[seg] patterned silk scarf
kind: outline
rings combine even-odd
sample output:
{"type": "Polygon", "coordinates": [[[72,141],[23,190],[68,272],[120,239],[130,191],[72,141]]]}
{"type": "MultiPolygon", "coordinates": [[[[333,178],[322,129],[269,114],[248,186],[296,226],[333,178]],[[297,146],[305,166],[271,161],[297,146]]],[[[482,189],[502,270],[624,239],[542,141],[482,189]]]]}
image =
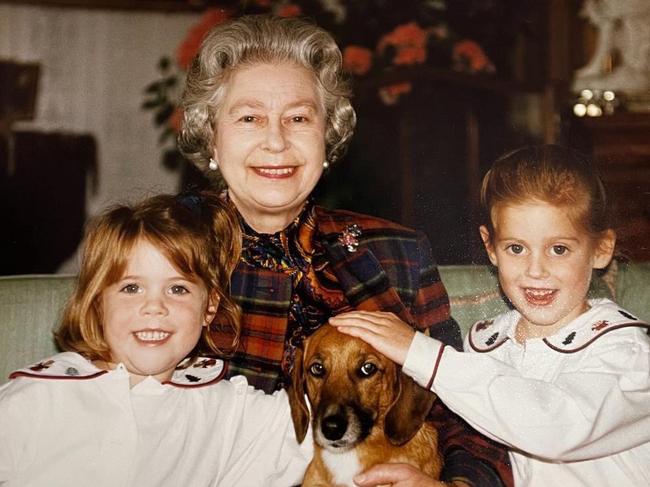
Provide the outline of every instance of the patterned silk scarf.
{"type": "Polygon", "coordinates": [[[288,322],[282,367],[285,374],[290,374],[296,347],[300,346],[304,339],[325,323],[331,316],[349,308],[346,298],[335,277],[330,270],[326,255],[318,238],[316,226],[314,205],[309,201],[296,219],[283,230],[273,234],[262,234],[255,231],[240,217],[243,233],[242,261],[251,266],[285,273],[292,278],[292,291],[291,302],[288,313],[288,322]]]}

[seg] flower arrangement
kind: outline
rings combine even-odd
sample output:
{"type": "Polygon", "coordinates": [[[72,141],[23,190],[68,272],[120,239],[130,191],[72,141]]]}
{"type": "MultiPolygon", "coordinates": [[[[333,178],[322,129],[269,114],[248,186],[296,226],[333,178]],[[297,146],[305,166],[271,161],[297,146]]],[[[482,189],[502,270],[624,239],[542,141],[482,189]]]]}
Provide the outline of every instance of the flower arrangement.
{"type": "MultiPolygon", "coordinates": [[[[209,3],[197,24],[192,27],[178,48],[173,61],[166,57],[159,61],[161,77],[146,87],[143,108],[153,111],[155,124],[162,128],[161,143],[170,145],[163,158],[165,166],[176,168],[180,159],[173,140],[180,127],[183,115],[177,107],[180,83],[207,32],[213,27],[234,17],[245,14],[270,13],[280,16],[303,16],[316,20],[318,24],[333,34],[342,51],[344,68],[354,79],[380,79],[386,72],[398,70],[402,67],[433,67],[474,74],[493,74],[496,68],[477,41],[457,35],[448,23],[444,0],[400,0],[398,9],[388,0],[223,0],[209,3]]],[[[379,85],[378,96],[387,105],[397,104],[401,98],[413,90],[413,84],[409,80],[379,85]]],[[[195,4],[197,0],[186,0],[195,4]]]]}

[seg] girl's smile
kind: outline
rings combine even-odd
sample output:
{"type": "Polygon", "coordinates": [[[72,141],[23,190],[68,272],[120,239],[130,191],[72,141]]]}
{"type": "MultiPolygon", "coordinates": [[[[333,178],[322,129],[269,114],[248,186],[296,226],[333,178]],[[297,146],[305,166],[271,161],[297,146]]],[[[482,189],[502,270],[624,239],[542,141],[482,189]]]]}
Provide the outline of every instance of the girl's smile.
{"type": "Polygon", "coordinates": [[[528,288],[524,288],[523,291],[525,297],[529,304],[540,307],[552,305],[552,304],[557,293],[557,290],[548,289],[528,288]]]}
{"type": "Polygon", "coordinates": [[[171,333],[160,330],[146,330],[142,331],[134,332],[136,339],[145,343],[149,345],[158,345],[166,342],[171,335],[171,333]]]}

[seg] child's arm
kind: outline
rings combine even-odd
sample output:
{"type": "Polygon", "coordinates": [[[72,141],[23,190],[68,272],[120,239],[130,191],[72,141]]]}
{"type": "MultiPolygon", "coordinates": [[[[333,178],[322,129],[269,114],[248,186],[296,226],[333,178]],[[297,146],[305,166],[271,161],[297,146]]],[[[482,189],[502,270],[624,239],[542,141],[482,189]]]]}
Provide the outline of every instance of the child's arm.
{"type": "Polygon", "coordinates": [[[16,379],[5,384],[0,387],[0,485],[4,485],[5,481],[15,480],[15,476],[21,469],[21,459],[28,458],[31,451],[28,438],[33,435],[33,427],[37,420],[32,416],[39,405],[33,403],[34,396],[31,389],[26,391],[22,390],[16,379]]]}
{"type": "Polygon", "coordinates": [[[309,434],[300,445],[296,439],[287,394],[282,391],[269,395],[248,385],[244,376],[237,376],[220,384],[221,387],[213,397],[222,406],[215,432],[220,435],[220,442],[229,455],[220,466],[220,478],[219,485],[259,485],[283,487],[300,484],[307,466],[313,456],[313,443],[309,434]]]}
{"type": "MultiPolygon", "coordinates": [[[[407,324],[395,325],[395,332],[388,330],[388,324],[397,318],[386,319],[385,313],[357,312],[342,315],[330,321],[343,332],[360,337],[397,362],[404,361],[403,371],[412,376],[421,386],[431,388],[449,408],[461,416],[476,429],[499,442],[541,457],[553,460],[574,461],[614,454],[650,441],[650,374],[650,343],[641,329],[618,330],[617,334],[625,339],[600,340],[592,344],[589,355],[578,370],[565,370],[552,382],[522,375],[513,367],[484,353],[462,353],[420,333],[416,333],[404,357],[407,324]]],[[[550,350],[540,352],[545,354],[556,353],[550,350]]]]}
{"type": "Polygon", "coordinates": [[[15,443],[16,439],[10,429],[15,418],[10,413],[9,405],[6,396],[8,384],[0,387],[0,485],[3,485],[5,481],[11,480],[11,472],[15,471],[15,467],[17,463],[15,448],[15,443]]]}

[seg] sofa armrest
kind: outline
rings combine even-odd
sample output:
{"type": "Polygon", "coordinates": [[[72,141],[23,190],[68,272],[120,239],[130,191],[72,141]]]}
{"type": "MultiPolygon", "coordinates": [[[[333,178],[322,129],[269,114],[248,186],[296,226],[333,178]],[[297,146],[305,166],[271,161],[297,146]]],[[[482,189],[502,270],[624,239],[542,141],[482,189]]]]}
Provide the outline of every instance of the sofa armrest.
{"type": "Polygon", "coordinates": [[[646,321],[650,321],[650,262],[620,263],[615,262],[610,267],[602,279],[609,287],[612,294],[612,298],[622,307],[635,314],[640,318],[646,321]]]}
{"type": "Polygon", "coordinates": [[[489,318],[508,310],[508,306],[501,296],[498,285],[497,275],[493,267],[481,265],[448,265],[439,267],[442,280],[447,290],[450,300],[452,317],[458,322],[463,338],[471,326],[478,321],[489,318]]]}
{"type": "Polygon", "coordinates": [[[58,323],[62,308],[70,294],[74,283],[74,276],[42,275],[15,276],[0,277],[0,384],[6,382],[9,373],[19,367],[23,367],[57,352],[52,332],[58,323]]]}

